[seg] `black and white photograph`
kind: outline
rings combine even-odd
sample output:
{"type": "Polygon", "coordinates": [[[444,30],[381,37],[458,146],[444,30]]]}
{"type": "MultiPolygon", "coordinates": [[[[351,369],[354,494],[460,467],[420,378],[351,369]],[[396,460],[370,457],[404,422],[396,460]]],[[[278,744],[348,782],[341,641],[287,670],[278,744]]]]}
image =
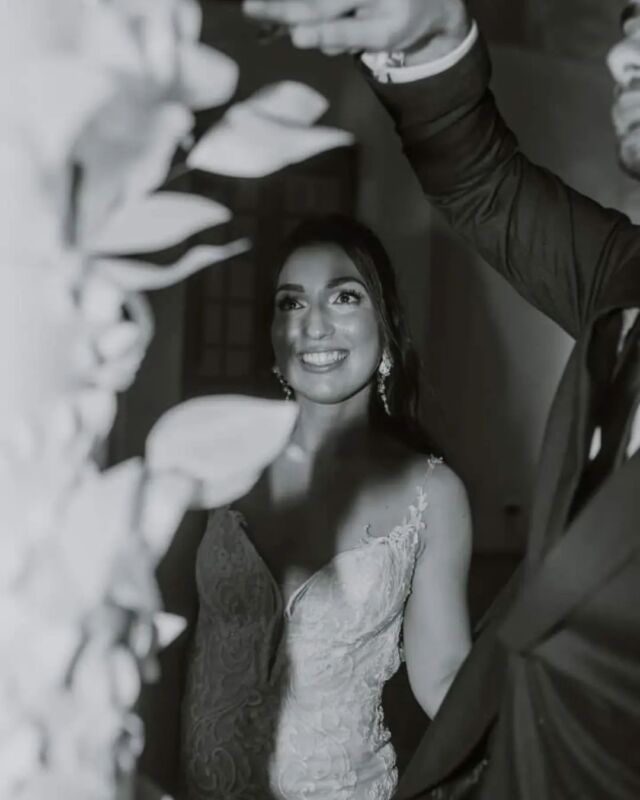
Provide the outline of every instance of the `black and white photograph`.
{"type": "Polygon", "coordinates": [[[0,392],[0,800],[640,800],[640,0],[0,0],[0,364],[8,366],[0,392]]]}

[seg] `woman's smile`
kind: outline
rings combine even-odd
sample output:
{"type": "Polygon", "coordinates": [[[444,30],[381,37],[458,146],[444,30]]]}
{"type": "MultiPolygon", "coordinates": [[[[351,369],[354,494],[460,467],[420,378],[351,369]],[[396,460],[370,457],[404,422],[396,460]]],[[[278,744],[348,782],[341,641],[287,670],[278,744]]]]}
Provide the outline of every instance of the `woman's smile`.
{"type": "Polygon", "coordinates": [[[342,349],[327,349],[325,350],[311,350],[298,353],[298,357],[303,367],[309,371],[318,372],[324,372],[329,371],[341,365],[349,355],[349,351],[342,349]]]}

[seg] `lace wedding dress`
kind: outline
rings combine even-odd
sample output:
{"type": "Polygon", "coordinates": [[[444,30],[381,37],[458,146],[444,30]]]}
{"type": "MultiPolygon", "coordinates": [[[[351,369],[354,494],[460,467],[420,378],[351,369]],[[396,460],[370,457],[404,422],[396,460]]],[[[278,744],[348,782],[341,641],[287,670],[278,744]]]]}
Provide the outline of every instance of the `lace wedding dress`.
{"type": "Polygon", "coordinates": [[[404,522],[384,537],[365,536],[360,545],[340,553],[306,580],[283,607],[282,593],[248,536],[242,514],[226,507],[212,514],[198,554],[196,569],[200,608],[183,707],[183,771],[189,800],[389,800],[396,785],[395,755],[381,710],[382,687],[400,665],[399,639],[405,603],[409,595],[427,500],[422,487],[404,522]]]}

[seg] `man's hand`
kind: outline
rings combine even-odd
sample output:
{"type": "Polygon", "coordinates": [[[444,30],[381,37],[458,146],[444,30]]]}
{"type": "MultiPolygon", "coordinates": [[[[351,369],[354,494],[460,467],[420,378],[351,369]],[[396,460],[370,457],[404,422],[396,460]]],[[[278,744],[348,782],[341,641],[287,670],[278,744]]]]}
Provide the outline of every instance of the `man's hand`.
{"type": "Polygon", "coordinates": [[[293,44],[300,48],[317,48],[329,53],[369,51],[404,51],[408,56],[415,55],[414,60],[427,60],[444,55],[461,43],[469,32],[470,22],[463,0],[244,0],[243,8],[246,15],[257,20],[284,25],[289,28],[293,44]]]}

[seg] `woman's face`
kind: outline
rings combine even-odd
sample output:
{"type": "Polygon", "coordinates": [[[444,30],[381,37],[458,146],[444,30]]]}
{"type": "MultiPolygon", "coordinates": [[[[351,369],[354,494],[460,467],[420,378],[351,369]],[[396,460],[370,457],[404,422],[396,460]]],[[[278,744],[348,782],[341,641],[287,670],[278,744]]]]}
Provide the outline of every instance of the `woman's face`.
{"type": "Polygon", "coordinates": [[[377,315],[368,291],[354,263],[338,245],[322,243],[305,246],[293,252],[284,264],[279,276],[274,301],[275,306],[272,327],[272,341],[277,365],[296,394],[318,403],[337,403],[352,397],[368,385],[376,371],[381,357],[381,341],[377,315]]]}

